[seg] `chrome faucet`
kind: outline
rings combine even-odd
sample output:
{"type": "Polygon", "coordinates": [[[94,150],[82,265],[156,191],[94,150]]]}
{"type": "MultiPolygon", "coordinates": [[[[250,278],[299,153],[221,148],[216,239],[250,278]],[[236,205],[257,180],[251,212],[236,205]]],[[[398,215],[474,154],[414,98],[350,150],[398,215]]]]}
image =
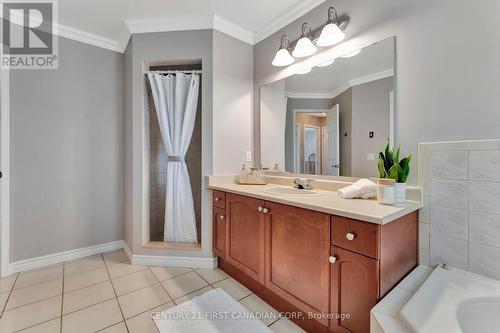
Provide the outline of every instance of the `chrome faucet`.
{"type": "Polygon", "coordinates": [[[312,184],[313,180],[309,179],[306,179],[296,178],[293,180],[294,188],[308,190],[313,190],[313,188],[312,184]]]}

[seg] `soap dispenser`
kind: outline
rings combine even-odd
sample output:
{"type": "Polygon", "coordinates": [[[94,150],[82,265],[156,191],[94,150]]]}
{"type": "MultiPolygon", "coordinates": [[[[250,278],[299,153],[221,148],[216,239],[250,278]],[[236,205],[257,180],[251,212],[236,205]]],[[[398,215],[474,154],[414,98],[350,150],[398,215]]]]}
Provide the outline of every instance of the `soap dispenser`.
{"type": "Polygon", "coordinates": [[[239,182],[242,183],[246,183],[248,180],[248,170],[245,164],[246,163],[243,163],[239,177],[239,182]]]}

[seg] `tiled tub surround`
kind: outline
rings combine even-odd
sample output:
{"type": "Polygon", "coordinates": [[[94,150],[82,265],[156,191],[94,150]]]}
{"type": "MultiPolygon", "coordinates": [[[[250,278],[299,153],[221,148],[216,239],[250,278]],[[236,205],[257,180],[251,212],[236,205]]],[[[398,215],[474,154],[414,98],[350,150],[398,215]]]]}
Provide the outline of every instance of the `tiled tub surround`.
{"type": "Polygon", "coordinates": [[[421,264],[433,266],[439,263],[443,263],[479,274],[500,279],[500,140],[424,143],[419,145],[419,185],[423,187],[424,203],[420,216],[420,242],[421,264]]]}
{"type": "MultiPolygon", "coordinates": [[[[251,312],[266,312],[278,315],[274,309],[242,285],[219,269],[193,269],[187,268],[134,266],[129,263],[124,252],[120,250],[21,273],[0,279],[0,333],[20,332],[75,333],[81,332],[126,333],[159,333],[150,317],[150,312],[163,311],[214,288],[222,288],[251,312]]],[[[272,319],[268,317],[261,320],[275,333],[305,333],[288,319],[272,319]]]]}

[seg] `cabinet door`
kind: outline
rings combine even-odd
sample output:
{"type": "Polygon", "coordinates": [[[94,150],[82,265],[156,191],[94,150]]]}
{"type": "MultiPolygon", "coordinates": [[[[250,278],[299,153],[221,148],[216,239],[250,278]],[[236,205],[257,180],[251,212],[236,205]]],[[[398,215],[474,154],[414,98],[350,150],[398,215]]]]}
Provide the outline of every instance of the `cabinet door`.
{"type": "Polygon", "coordinates": [[[212,240],[213,250],[214,254],[225,259],[226,255],[226,231],[227,227],[225,210],[219,208],[213,207],[213,222],[212,220],[213,227],[212,234],[213,238],[212,240]]]}
{"type": "Polygon", "coordinates": [[[264,282],[264,218],[258,207],[264,207],[264,201],[260,200],[228,193],[226,197],[226,206],[228,229],[228,238],[226,254],[228,262],[241,270],[253,278],[262,283],[264,282]]]}
{"type": "MultiPolygon", "coordinates": [[[[305,312],[329,314],[329,309],[330,265],[328,260],[330,249],[330,227],[328,214],[321,213],[279,204],[266,202],[266,207],[270,210],[266,215],[266,286],[274,292],[305,312]]],[[[321,319],[322,324],[328,325],[327,319],[321,319]]]]}
{"type": "Polygon", "coordinates": [[[378,280],[379,264],[377,260],[336,247],[331,247],[331,255],[335,258],[335,262],[331,264],[331,308],[332,316],[340,316],[330,320],[331,329],[335,332],[369,333],[369,322],[370,310],[376,305],[378,298],[378,280]],[[349,319],[341,319],[342,316],[350,316],[349,319]]]}

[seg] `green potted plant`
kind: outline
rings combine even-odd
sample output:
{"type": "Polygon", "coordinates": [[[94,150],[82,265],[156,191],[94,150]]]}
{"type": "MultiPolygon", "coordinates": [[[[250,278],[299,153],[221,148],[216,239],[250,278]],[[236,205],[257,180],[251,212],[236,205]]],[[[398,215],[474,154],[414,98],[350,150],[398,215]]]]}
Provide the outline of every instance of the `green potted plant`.
{"type": "Polygon", "coordinates": [[[410,170],[410,164],[412,157],[411,153],[400,160],[400,148],[399,146],[395,153],[390,147],[388,142],[384,152],[379,152],[378,169],[380,178],[387,178],[395,180],[395,202],[406,202],[406,183],[410,170]]]}

